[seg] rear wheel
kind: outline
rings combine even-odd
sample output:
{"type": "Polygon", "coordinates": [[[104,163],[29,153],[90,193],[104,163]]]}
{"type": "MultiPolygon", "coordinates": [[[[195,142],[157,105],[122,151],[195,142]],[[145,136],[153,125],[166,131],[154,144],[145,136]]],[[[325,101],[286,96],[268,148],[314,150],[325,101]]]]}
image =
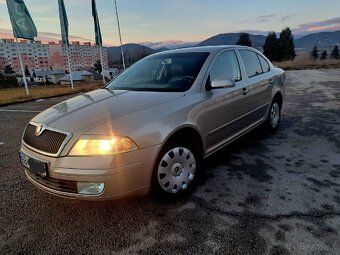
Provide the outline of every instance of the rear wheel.
{"type": "Polygon", "coordinates": [[[153,177],[153,187],[156,195],[161,195],[162,197],[177,198],[191,191],[194,185],[200,164],[201,158],[198,147],[196,146],[194,141],[187,140],[182,142],[177,141],[166,144],[159,154],[154,168],[153,177]]]}
{"type": "Polygon", "coordinates": [[[281,118],[281,105],[279,101],[278,100],[274,100],[271,105],[268,118],[265,124],[266,128],[271,132],[276,132],[278,129],[280,124],[281,118]]]}

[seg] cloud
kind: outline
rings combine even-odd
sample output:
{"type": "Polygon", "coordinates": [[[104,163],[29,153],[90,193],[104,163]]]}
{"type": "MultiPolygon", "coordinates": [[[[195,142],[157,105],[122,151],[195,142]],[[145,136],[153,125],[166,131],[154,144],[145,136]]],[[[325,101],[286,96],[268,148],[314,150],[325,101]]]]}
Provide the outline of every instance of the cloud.
{"type": "Polygon", "coordinates": [[[29,10],[31,13],[40,14],[44,14],[50,11],[54,11],[53,10],[55,7],[54,6],[50,4],[44,3],[44,5],[36,5],[36,4],[28,6],[30,7],[29,10]]]}
{"type": "Polygon", "coordinates": [[[268,19],[260,19],[256,22],[261,23],[265,23],[269,21],[268,19]]]}
{"type": "MultiPolygon", "coordinates": [[[[61,41],[61,35],[57,33],[45,32],[39,32],[38,35],[37,40],[39,40],[45,43],[52,42],[58,42],[60,39],[61,41]]],[[[13,36],[12,30],[8,29],[0,28],[0,38],[5,38],[9,39],[14,37],[13,36]]],[[[93,42],[95,42],[94,41],[87,38],[70,35],[69,38],[70,41],[93,42]]]]}
{"type": "MultiPolygon", "coordinates": [[[[330,31],[330,32],[340,30],[340,17],[330,19],[316,22],[304,23],[299,25],[295,28],[292,28],[294,35],[298,36],[298,37],[313,33],[319,32],[330,31]]],[[[254,30],[239,30],[235,32],[245,32],[253,34],[266,35],[272,31],[254,30]]],[[[282,17],[282,19],[286,20],[296,15],[292,15],[288,16],[282,17]]]]}
{"type": "Polygon", "coordinates": [[[275,14],[272,14],[268,15],[262,15],[257,18],[261,19],[266,19],[276,17],[276,15],[275,14]]]}
{"type": "Polygon", "coordinates": [[[278,16],[275,14],[269,14],[267,15],[261,15],[254,18],[252,18],[241,21],[241,23],[255,23],[253,22],[260,23],[264,23],[268,22],[272,19],[278,16]]]}
{"type": "Polygon", "coordinates": [[[305,23],[298,26],[294,31],[297,34],[306,34],[312,32],[332,31],[335,31],[340,30],[340,17],[335,17],[337,18],[334,18],[317,22],[315,22],[305,23]]]}
{"type": "Polygon", "coordinates": [[[286,15],[288,16],[284,16],[281,18],[281,22],[283,22],[295,16],[296,15],[286,15]]]}

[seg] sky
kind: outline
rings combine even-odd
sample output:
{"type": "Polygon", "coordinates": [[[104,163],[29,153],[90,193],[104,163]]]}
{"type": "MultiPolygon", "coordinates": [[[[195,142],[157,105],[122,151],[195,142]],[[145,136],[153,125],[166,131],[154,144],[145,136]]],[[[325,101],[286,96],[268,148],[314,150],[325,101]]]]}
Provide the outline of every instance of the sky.
{"type": "MultiPolygon", "coordinates": [[[[257,34],[265,34],[269,31],[278,31],[287,26],[292,28],[296,36],[304,35],[312,32],[340,30],[340,0],[117,0],[122,34],[123,43],[166,42],[176,41],[199,42],[217,34],[224,33],[245,31],[257,34]]],[[[29,10],[38,30],[39,39],[46,41],[56,40],[60,38],[60,30],[57,0],[25,0],[26,5],[29,10]]],[[[70,33],[70,40],[93,41],[94,35],[93,22],[91,10],[91,0],[64,0],[68,16],[70,33]]],[[[108,45],[119,45],[119,40],[114,5],[114,0],[97,0],[97,6],[104,43],[108,45]]],[[[0,0],[0,39],[12,36],[12,31],[5,0],[0,0]]]]}

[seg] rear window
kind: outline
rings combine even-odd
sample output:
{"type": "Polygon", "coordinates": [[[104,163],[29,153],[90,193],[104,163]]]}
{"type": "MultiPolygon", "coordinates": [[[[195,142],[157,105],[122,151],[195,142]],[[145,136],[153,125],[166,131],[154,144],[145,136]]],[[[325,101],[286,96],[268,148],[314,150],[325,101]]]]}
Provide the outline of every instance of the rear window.
{"type": "Polygon", "coordinates": [[[249,78],[257,75],[262,74],[262,68],[259,60],[256,53],[252,51],[248,50],[242,50],[239,50],[239,52],[243,60],[247,74],[249,78]]]}
{"type": "Polygon", "coordinates": [[[258,54],[258,57],[260,61],[263,72],[264,73],[268,72],[270,71],[270,67],[268,63],[262,56],[258,54]]]}

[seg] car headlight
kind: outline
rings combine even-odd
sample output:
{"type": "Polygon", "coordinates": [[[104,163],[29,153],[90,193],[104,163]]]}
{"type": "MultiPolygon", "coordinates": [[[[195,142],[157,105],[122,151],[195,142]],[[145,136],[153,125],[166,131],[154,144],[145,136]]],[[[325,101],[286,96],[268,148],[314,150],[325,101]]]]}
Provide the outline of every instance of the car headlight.
{"type": "Polygon", "coordinates": [[[86,156],[107,155],[111,155],[123,153],[133,151],[138,149],[137,145],[129,138],[120,136],[101,137],[97,137],[85,136],[87,137],[82,137],[76,142],[71,151],[69,155],[74,156],[86,156]]]}

